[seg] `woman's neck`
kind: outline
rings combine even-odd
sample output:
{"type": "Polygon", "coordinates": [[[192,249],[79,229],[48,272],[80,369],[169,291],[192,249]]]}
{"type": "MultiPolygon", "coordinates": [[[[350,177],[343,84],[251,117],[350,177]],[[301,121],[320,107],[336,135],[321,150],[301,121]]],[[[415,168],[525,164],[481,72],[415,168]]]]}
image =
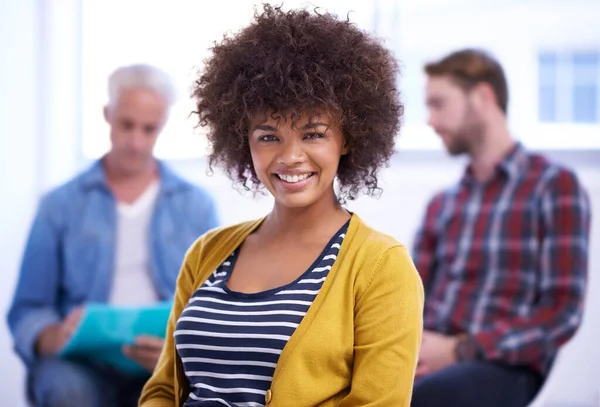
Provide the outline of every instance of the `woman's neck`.
{"type": "Polygon", "coordinates": [[[262,233],[272,238],[284,239],[288,236],[300,240],[304,237],[311,238],[322,234],[328,236],[335,232],[346,221],[350,218],[350,214],[338,203],[332,190],[331,198],[324,198],[307,207],[297,208],[291,208],[280,205],[276,202],[272,211],[267,217],[260,228],[262,233]]]}

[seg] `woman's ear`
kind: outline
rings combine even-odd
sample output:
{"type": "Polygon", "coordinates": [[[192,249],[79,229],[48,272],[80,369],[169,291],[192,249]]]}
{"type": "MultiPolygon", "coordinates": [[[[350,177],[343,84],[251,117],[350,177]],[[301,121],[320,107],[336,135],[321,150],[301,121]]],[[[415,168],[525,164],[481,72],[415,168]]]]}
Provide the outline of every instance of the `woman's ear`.
{"type": "Polygon", "coordinates": [[[343,143],[341,150],[341,156],[348,154],[349,150],[347,140],[345,136],[344,135],[342,139],[343,143]]]}

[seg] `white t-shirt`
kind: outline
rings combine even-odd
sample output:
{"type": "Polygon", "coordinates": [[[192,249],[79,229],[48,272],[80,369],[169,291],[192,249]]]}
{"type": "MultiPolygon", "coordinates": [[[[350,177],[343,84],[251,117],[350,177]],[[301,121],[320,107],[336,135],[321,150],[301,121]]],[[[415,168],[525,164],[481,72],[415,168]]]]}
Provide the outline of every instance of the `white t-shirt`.
{"type": "Polygon", "coordinates": [[[160,183],[156,181],[149,185],[136,201],[130,204],[117,203],[117,225],[114,273],[109,300],[109,304],[120,305],[146,305],[156,303],[159,298],[150,274],[149,257],[150,236],[149,231],[155,204],[158,195],[160,183]]]}

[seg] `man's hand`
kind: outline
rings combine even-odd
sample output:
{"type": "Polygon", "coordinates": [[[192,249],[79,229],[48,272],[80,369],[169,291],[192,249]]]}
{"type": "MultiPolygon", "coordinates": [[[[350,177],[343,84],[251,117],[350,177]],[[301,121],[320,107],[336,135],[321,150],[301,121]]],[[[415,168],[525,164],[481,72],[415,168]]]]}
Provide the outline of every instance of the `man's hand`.
{"type": "Polygon", "coordinates": [[[151,372],[154,370],[159,358],[165,341],[161,338],[150,336],[138,336],[133,345],[123,347],[123,353],[128,357],[135,361],[151,372]]]}
{"type": "Polygon", "coordinates": [[[57,354],[67,343],[77,328],[81,320],[83,314],[84,308],[80,306],[73,309],[61,323],[52,325],[43,330],[38,337],[36,344],[36,351],[39,356],[51,356],[57,354]]]}
{"type": "Polygon", "coordinates": [[[447,336],[430,331],[424,331],[417,369],[416,376],[418,378],[425,375],[437,372],[455,363],[456,363],[455,353],[455,348],[458,341],[458,337],[451,336],[447,336]]]}

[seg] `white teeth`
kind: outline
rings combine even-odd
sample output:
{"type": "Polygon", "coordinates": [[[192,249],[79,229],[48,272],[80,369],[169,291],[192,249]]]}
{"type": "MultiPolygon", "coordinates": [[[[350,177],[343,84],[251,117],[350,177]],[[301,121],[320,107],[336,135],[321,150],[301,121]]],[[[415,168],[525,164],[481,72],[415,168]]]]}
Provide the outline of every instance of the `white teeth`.
{"type": "Polygon", "coordinates": [[[305,180],[306,179],[312,174],[309,173],[305,173],[307,174],[297,175],[277,174],[279,178],[289,183],[294,183],[305,180]]]}

